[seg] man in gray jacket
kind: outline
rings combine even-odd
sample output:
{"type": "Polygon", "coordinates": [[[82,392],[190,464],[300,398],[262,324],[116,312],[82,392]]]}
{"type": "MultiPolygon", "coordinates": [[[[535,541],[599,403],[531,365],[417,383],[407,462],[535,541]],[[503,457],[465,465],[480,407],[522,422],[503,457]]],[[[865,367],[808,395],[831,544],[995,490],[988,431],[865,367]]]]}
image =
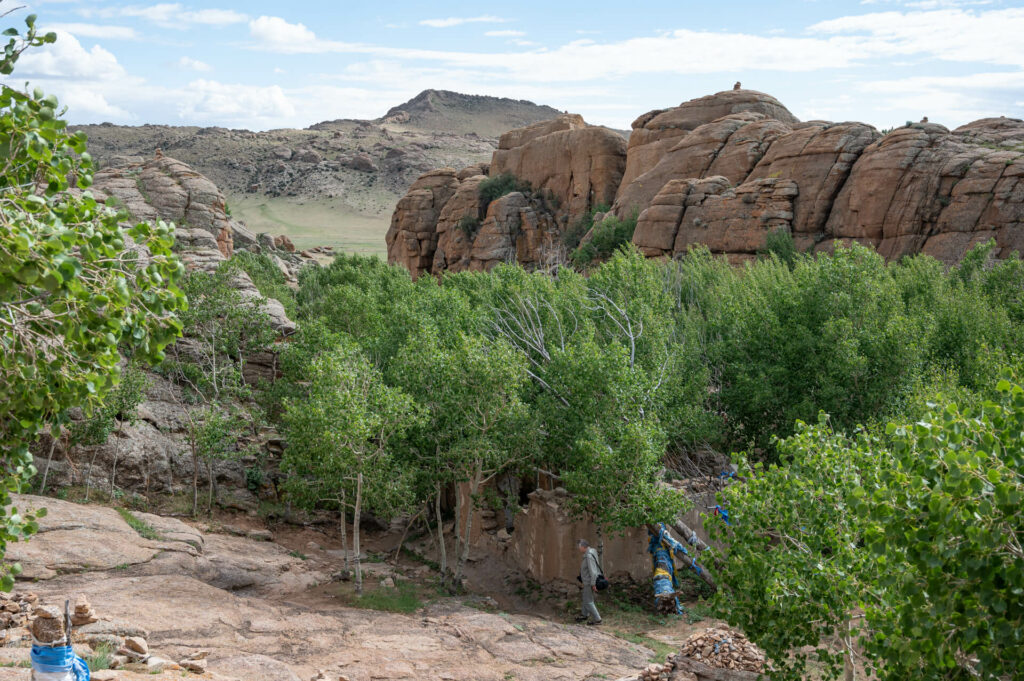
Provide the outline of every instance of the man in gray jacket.
{"type": "Polygon", "coordinates": [[[596,550],[592,548],[586,540],[580,539],[577,546],[582,556],[580,571],[580,579],[582,583],[582,601],[581,614],[577,616],[577,622],[586,620],[588,625],[599,625],[602,619],[596,607],[595,598],[597,591],[597,578],[602,572],[596,550]]]}

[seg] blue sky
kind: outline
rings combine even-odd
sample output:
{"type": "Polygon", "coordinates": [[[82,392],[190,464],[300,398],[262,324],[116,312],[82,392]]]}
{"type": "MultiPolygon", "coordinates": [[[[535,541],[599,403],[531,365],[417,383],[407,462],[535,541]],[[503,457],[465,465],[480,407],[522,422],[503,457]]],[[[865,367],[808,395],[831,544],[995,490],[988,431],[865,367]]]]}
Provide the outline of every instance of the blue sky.
{"type": "Polygon", "coordinates": [[[926,117],[952,127],[989,115],[1024,116],[1024,0],[818,0],[619,3],[526,0],[506,3],[213,0],[205,2],[150,2],[130,0],[1,0],[0,9],[22,3],[30,6],[6,18],[9,23],[35,11],[42,27],[59,31],[57,44],[24,56],[12,82],[28,81],[58,95],[69,108],[68,119],[75,122],[195,124],[250,128],[301,127],[333,118],[374,118],[427,87],[526,99],[583,114],[589,122],[625,128],[638,114],[732,87],[734,82],[775,95],[801,119],[862,120],[883,128],[926,117]]]}

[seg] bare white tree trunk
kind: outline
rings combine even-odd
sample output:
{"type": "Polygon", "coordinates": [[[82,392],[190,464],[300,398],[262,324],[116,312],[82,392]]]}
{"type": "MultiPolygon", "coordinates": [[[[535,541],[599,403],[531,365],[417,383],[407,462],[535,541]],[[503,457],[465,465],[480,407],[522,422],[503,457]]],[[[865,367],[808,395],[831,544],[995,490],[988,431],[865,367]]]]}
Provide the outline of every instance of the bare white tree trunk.
{"type": "Polygon", "coordinates": [[[440,568],[442,583],[443,584],[447,581],[448,575],[447,557],[441,509],[441,497],[442,491],[440,482],[438,482],[436,487],[435,508],[438,532],[438,541],[440,568]]]}
{"type": "Polygon", "coordinates": [[[852,620],[847,620],[845,625],[843,634],[844,652],[844,681],[855,681],[856,677],[856,672],[853,657],[854,653],[853,649],[852,620]]]}
{"type": "Polygon", "coordinates": [[[343,554],[343,568],[346,573],[350,571],[350,562],[348,541],[347,534],[346,509],[346,495],[344,489],[342,489],[339,513],[340,517],[339,523],[343,554]]]}
{"type": "Polygon", "coordinates": [[[355,589],[357,594],[362,594],[362,576],[360,554],[360,520],[362,496],[363,474],[357,472],[356,497],[354,511],[353,536],[353,549],[355,565],[355,589]]]}
{"type": "Polygon", "coordinates": [[[50,469],[55,448],[59,438],[52,438],[51,446],[49,452],[47,462],[41,482],[40,490],[40,494],[45,494],[46,485],[49,471],[50,469]]]}

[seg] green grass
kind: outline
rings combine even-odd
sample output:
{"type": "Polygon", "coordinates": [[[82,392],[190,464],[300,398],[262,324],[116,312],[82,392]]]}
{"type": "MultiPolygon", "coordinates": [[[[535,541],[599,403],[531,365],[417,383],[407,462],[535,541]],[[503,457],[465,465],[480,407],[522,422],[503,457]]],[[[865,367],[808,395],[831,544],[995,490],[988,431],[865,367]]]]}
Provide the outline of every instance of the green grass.
{"type": "Polygon", "coordinates": [[[360,596],[344,591],[341,595],[346,604],[355,607],[387,612],[411,614],[424,606],[419,590],[415,584],[406,581],[396,582],[395,588],[375,588],[366,591],[360,596]]]}
{"type": "Polygon", "coordinates": [[[650,658],[650,662],[663,662],[667,655],[677,651],[677,647],[670,645],[639,632],[635,633],[631,633],[620,630],[612,630],[612,634],[619,638],[648,648],[654,651],[654,655],[650,658]]]}
{"type": "Polygon", "coordinates": [[[119,506],[116,510],[130,527],[135,530],[138,534],[144,538],[154,540],[159,540],[163,538],[152,526],[136,517],[131,511],[119,506]]]}
{"type": "Polygon", "coordinates": [[[288,555],[292,557],[297,558],[304,561],[308,559],[308,556],[300,551],[296,550],[292,550],[294,551],[290,551],[288,555]]]}
{"type": "Polygon", "coordinates": [[[111,646],[104,644],[99,644],[92,655],[88,656],[85,660],[90,671],[97,671],[110,669],[110,665],[114,654],[114,650],[111,646]]]}
{"type": "Polygon", "coordinates": [[[0,662],[0,668],[31,668],[31,660],[21,660],[19,661],[12,661],[0,662]]]}

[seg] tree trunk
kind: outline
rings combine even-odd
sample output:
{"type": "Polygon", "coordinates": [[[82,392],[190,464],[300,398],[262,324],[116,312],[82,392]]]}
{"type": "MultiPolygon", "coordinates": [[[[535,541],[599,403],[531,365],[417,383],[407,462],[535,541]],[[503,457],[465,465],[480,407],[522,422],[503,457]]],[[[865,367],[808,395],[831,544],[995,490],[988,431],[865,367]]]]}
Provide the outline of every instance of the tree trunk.
{"type": "Polygon", "coordinates": [[[40,490],[40,494],[45,494],[45,492],[48,474],[50,469],[55,448],[59,438],[52,437],[51,447],[50,448],[46,465],[41,482],[40,490]]]}
{"type": "Polygon", "coordinates": [[[447,563],[447,557],[441,509],[441,485],[439,481],[436,487],[435,508],[438,532],[438,538],[439,556],[442,585],[447,581],[448,568],[447,563]]]}
{"type": "Polygon", "coordinates": [[[193,500],[192,517],[194,518],[198,516],[198,487],[199,465],[199,459],[195,441],[194,439],[195,435],[192,434],[190,443],[192,455],[193,467],[193,478],[192,482],[193,492],[193,500]]]}
{"type": "Polygon", "coordinates": [[[96,458],[98,454],[98,445],[91,458],[85,475],[86,483],[85,503],[89,501],[91,489],[91,471],[96,458]]]}
{"type": "Polygon", "coordinates": [[[363,474],[357,472],[356,497],[354,511],[353,536],[353,548],[355,567],[355,589],[357,594],[362,595],[362,576],[360,554],[360,520],[362,496],[363,474]]]}
{"type": "Polygon", "coordinates": [[[848,619],[844,626],[843,636],[844,650],[843,661],[844,659],[844,681],[855,681],[856,677],[856,672],[854,664],[853,655],[852,621],[848,619]]]}
{"type": "Polygon", "coordinates": [[[350,562],[348,541],[347,534],[346,509],[346,496],[344,488],[341,493],[340,507],[339,511],[340,515],[340,521],[339,523],[343,554],[343,569],[347,574],[350,569],[350,562]]]}
{"type": "Polygon", "coordinates": [[[599,566],[603,566],[604,545],[604,541],[602,529],[600,524],[596,524],[596,531],[598,539],[598,544],[597,549],[599,562],[599,566]]]}
{"type": "Polygon", "coordinates": [[[466,514],[464,533],[461,546],[461,552],[458,558],[455,577],[455,587],[461,587],[461,582],[463,575],[465,566],[468,560],[470,549],[471,534],[473,524],[474,500],[478,492],[482,475],[480,463],[478,462],[476,468],[470,482],[470,494],[469,502],[466,514]]]}
{"type": "Polygon", "coordinates": [[[214,477],[212,467],[212,460],[208,459],[206,463],[207,464],[208,482],[208,516],[212,517],[212,513],[215,494],[214,487],[214,477]]]}
{"type": "Polygon", "coordinates": [[[113,501],[114,496],[116,477],[116,472],[120,448],[120,437],[116,437],[121,433],[122,422],[119,421],[117,429],[115,431],[115,435],[114,454],[110,484],[109,498],[113,501]]]}

